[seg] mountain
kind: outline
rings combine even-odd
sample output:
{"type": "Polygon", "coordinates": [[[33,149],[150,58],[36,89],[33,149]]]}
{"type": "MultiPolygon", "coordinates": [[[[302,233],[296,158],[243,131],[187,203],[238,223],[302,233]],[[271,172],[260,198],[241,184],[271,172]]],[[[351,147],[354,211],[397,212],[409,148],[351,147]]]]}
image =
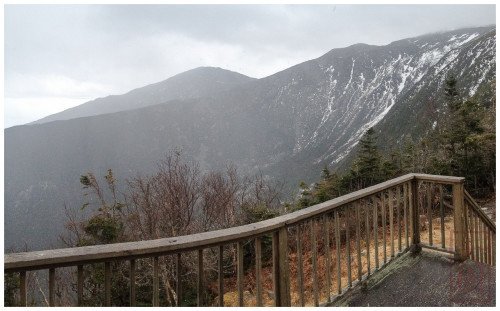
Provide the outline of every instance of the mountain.
{"type": "Polygon", "coordinates": [[[59,120],[65,120],[135,109],[162,103],[175,99],[188,99],[209,96],[218,92],[229,89],[237,85],[245,83],[256,79],[234,72],[214,67],[199,67],[174,76],[163,81],[135,89],[122,95],[114,95],[96,99],[83,104],[46,117],[31,123],[38,124],[59,120]]]}
{"type": "Polygon", "coordinates": [[[397,144],[405,134],[418,136],[433,126],[445,109],[439,98],[445,74],[452,72],[457,74],[463,94],[473,94],[479,87],[495,78],[495,27],[480,27],[433,34],[397,41],[385,46],[360,44],[332,50],[319,58],[302,63],[262,79],[246,81],[216,92],[177,98],[161,104],[141,108],[74,119],[14,127],[5,130],[5,246],[18,245],[27,239],[33,249],[50,247],[63,228],[65,203],[73,210],[82,204],[79,176],[89,170],[102,177],[108,168],[112,168],[118,180],[154,171],[156,162],[169,150],[180,147],[189,158],[199,161],[203,169],[218,169],[231,162],[238,166],[240,172],[250,174],[259,171],[272,178],[284,180],[291,191],[302,180],[309,182],[317,180],[321,167],[328,165],[334,169],[346,162],[364,131],[373,126],[380,132],[385,144],[397,144]]]}

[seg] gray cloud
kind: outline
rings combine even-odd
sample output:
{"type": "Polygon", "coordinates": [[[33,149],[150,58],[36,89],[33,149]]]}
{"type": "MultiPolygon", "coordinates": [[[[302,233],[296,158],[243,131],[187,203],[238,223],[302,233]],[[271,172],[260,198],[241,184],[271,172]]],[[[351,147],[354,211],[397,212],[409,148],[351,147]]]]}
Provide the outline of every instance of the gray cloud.
{"type": "Polygon", "coordinates": [[[356,43],[385,44],[395,40],[427,33],[472,26],[495,24],[495,5],[253,5],[5,5],[5,89],[6,105],[5,126],[28,122],[54,112],[54,107],[48,107],[51,98],[57,99],[57,109],[63,109],[92,98],[126,92],[132,88],[159,81],[183,71],[200,66],[218,66],[256,77],[262,77],[309,59],[316,58],[331,49],[356,43]],[[38,97],[40,103],[30,115],[29,107],[33,106],[38,97]],[[68,106],[63,106],[64,98],[68,99],[68,106]]]}

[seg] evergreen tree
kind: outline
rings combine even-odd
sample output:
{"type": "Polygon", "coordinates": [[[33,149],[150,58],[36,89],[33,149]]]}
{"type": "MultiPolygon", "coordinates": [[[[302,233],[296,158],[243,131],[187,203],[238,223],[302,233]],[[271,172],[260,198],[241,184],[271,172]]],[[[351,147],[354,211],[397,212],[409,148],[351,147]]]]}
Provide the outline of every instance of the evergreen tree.
{"type": "Polygon", "coordinates": [[[446,101],[448,107],[451,112],[453,113],[459,109],[460,103],[459,93],[457,87],[457,81],[454,75],[450,74],[446,79],[445,81],[445,85],[444,89],[446,101]]]}
{"type": "Polygon", "coordinates": [[[300,189],[300,198],[298,201],[298,205],[299,209],[307,207],[313,204],[313,196],[309,187],[303,180],[299,185],[300,189]]]}
{"type": "Polygon", "coordinates": [[[440,159],[433,159],[431,170],[437,174],[445,173],[451,175],[462,176],[466,178],[466,186],[471,190],[482,191],[493,190],[494,184],[494,178],[491,172],[495,170],[494,151],[495,144],[494,139],[495,135],[494,125],[494,91],[484,87],[474,97],[464,101],[460,100],[456,86],[456,80],[448,77],[445,89],[449,112],[449,121],[443,133],[439,138],[446,147],[444,157],[440,159]]]}
{"type": "Polygon", "coordinates": [[[315,199],[314,202],[319,203],[327,201],[336,197],[339,195],[338,184],[338,178],[337,174],[330,172],[326,165],[322,171],[322,177],[321,181],[316,184],[314,190],[315,199]]]}
{"type": "Polygon", "coordinates": [[[381,173],[381,178],[384,180],[393,178],[402,174],[402,157],[400,152],[396,151],[392,151],[390,155],[390,158],[385,160],[382,162],[381,173]]]}
{"type": "Polygon", "coordinates": [[[417,172],[416,157],[417,152],[416,151],[416,146],[414,142],[411,137],[407,135],[404,139],[402,155],[401,154],[402,168],[402,173],[413,173],[417,172]]]}
{"type": "Polygon", "coordinates": [[[374,129],[370,127],[360,140],[359,145],[359,149],[358,156],[356,162],[360,180],[360,184],[361,188],[374,184],[380,181],[381,174],[381,156],[378,150],[376,143],[376,137],[374,129]]]}

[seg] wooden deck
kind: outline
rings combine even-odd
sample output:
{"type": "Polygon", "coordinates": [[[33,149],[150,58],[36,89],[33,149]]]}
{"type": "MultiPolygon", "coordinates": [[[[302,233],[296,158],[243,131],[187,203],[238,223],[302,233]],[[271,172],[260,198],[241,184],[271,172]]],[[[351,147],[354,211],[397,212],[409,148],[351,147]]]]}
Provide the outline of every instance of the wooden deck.
{"type": "Polygon", "coordinates": [[[376,307],[451,307],[455,306],[474,307],[493,307],[497,304],[495,295],[496,283],[495,276],[496,270],[494,266],[469,260],[459,263],[441,253],[425,250],[416,256],[408,253],[393,261],[362,284],[332,304],[333,306],[376,307]]]}

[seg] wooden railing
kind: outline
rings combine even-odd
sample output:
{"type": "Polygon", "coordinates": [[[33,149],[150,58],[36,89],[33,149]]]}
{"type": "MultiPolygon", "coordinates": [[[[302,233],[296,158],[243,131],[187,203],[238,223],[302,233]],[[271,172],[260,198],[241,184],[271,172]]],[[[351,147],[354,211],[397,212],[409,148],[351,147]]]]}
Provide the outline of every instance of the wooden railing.
{"type": "Polygon", "coordinates": [[[180,270],[183,264],[181,254],[194,253],[197,259],[195,273],[198,305],[224,306],[224,250],[236,244],[236,278],[237,304],[241,306],[249,303],[244,294],[244,244],[252,243],[255,257],[254,266],[255,280],[252,286],[255,305],[264,306],[262,240],[271,238],[272,242],[272,292],[273,304],[277,306],[299,306],[328,304],[360,282],[365,280],[392,260],[408,250],[417,251],[423,247],[454,254],[457,260],[471,259],[495,265],[495,225],[480,209],[463,187],[464,178],[418,174],[408,174],[298,211],[268,220],[232,228],[164,239],[10,254],[5,255],[4,273],[19,273],[20,305],[27,305],[26,271],[48,269],[48,305],[57,305],[54,294],[56,269],[63,267],[76,267],[76,288],[78,306],[82,304],[84,293],[84,265],[104,263],[104,305],[111,306],[111,263],[129,261],[130,291],[130,305],[136,305],[136,261],[149,257],[152,261],[152,285],[151,300],[153,306],[160,306],[159,283],[160,258],[170,256],[175,264],[175,289],[178,304],[182,300],[183,290],[180,270]],[[218,294],[215,299],[208,301],[205,292],[208,286],[204,269],[204,256],[209,248],[217,256],[217,280],[212,288],[216,288],[218,294]],[[306,279],[306,270],[311,279],[306,279]]]}
{"type": "Polygon", "coordinates": [[[467,258],[491,265],[495,265],[496,249],[495,245],[496,235],[496,226],[488,216],[484,213],[466,190],[465,191],[465,220],[466,244],[465,246],[467,258]]]}

